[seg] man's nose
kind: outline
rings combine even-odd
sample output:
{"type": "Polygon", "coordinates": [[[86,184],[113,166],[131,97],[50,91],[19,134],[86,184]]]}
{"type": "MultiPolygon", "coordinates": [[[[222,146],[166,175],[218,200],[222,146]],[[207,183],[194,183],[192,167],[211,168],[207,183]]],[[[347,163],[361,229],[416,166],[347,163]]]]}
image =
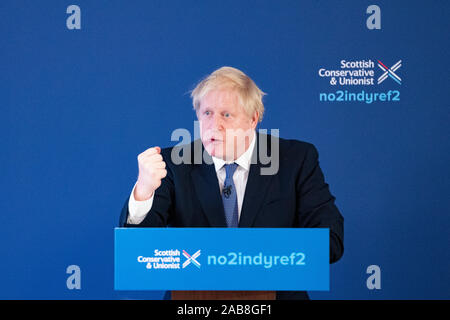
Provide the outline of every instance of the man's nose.
{"type": "Polygon", "coordinates": [[[218,130],[222,131],[224,127],[223,126],[223,120],[221,116],[222,115],[214,115],[213,121],[214,127],[217,131],[218,130]]]}

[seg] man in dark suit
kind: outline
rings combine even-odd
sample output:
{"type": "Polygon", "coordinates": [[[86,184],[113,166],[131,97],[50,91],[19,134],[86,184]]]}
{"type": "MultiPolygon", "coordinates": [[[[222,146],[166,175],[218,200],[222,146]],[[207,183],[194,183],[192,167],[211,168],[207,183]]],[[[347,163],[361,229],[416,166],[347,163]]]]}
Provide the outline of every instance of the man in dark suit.
{"type": "MultiPolygon", "coordinates": [[[[201,82],[192,93],[194,108],[199,119],[201,139],[186,145],[163,149],[155,146],[138,155],[139,177],[122,211],[119,225],[127,227],[229,227],[330,228],[330,263],[336,262],[343,255],[343,218],[334,203],[335,198],[331,194],[318,162],[318,152],[312,144],[295,140],[288,140],[255,132],[256,124],[261,121],[264,108],[262,102],[263,93],[250,78],[240,71],[229,67],[224,67],[215,71],[201,82]]],[[[308,299],[307,292],[279,291],[276,299],[308,299]]]]}

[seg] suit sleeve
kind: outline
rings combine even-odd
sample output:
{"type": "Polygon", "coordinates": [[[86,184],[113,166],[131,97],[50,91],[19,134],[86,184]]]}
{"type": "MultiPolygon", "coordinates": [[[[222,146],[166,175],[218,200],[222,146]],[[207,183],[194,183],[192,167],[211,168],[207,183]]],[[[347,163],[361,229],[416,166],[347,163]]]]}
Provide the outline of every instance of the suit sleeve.
{"type": "Polygon", "coordinates": [[[344,247],[343,244],[343,218],[335,204],[335,197],[330,193],[328,184],[325,182],[323,173],[319,165],[317,149],[310,143],[309,147],[306,153],[300,173],[297,180],[298,208],[299,227],[312,228],[330,228],[330,264],[339,260],[343,254],[344,247]]]}
{"type": "Polygon", "coordinates": [[[174,193],[173,173],[168,161],[170,161],[170,152],[169,154],[162,152],[163,158],[167,165],[166,164],[167,175],[161,182],[161,186],[155,191],[152,205],[145,217],[139,224],[133,224],[127,223],[129,212],[129,205],[128,207],[129,198],[126,200],[120,215],[119,224],[120,227],[167,227],[170,223],[173,209],[174,193]]]}

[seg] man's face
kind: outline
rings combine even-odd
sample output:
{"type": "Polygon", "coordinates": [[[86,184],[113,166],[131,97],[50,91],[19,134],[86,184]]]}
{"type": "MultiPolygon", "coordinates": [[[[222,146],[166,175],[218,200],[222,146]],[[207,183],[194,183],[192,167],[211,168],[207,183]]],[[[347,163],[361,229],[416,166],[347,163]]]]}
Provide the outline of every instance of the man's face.
{"type": "Polygon", "coordinates": [[[218,90],[211,90],[201,99],[199,108],[197,111],[197,115],[200,125],[201,140],[205,148],[210,155],[228,161],[235,160],[247,150],[253,136],[253,132],[257,125],[258,115],[255,111],[254,117],[249,117],[240,103],[237,95],[234,91],[227,89],[222,89],[218,90]]]}

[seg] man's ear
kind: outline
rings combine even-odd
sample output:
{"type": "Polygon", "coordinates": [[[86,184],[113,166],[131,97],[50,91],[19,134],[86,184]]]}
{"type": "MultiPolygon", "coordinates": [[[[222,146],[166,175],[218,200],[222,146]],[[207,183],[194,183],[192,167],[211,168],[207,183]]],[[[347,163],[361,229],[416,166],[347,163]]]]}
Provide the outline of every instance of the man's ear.
{"type": "Polygon", "coordinates": [[[252,128],[255,129],[258,123],[259,117],[259,113],[256,111],[255,111],[251,120],[252,120],[252,128]]]}

